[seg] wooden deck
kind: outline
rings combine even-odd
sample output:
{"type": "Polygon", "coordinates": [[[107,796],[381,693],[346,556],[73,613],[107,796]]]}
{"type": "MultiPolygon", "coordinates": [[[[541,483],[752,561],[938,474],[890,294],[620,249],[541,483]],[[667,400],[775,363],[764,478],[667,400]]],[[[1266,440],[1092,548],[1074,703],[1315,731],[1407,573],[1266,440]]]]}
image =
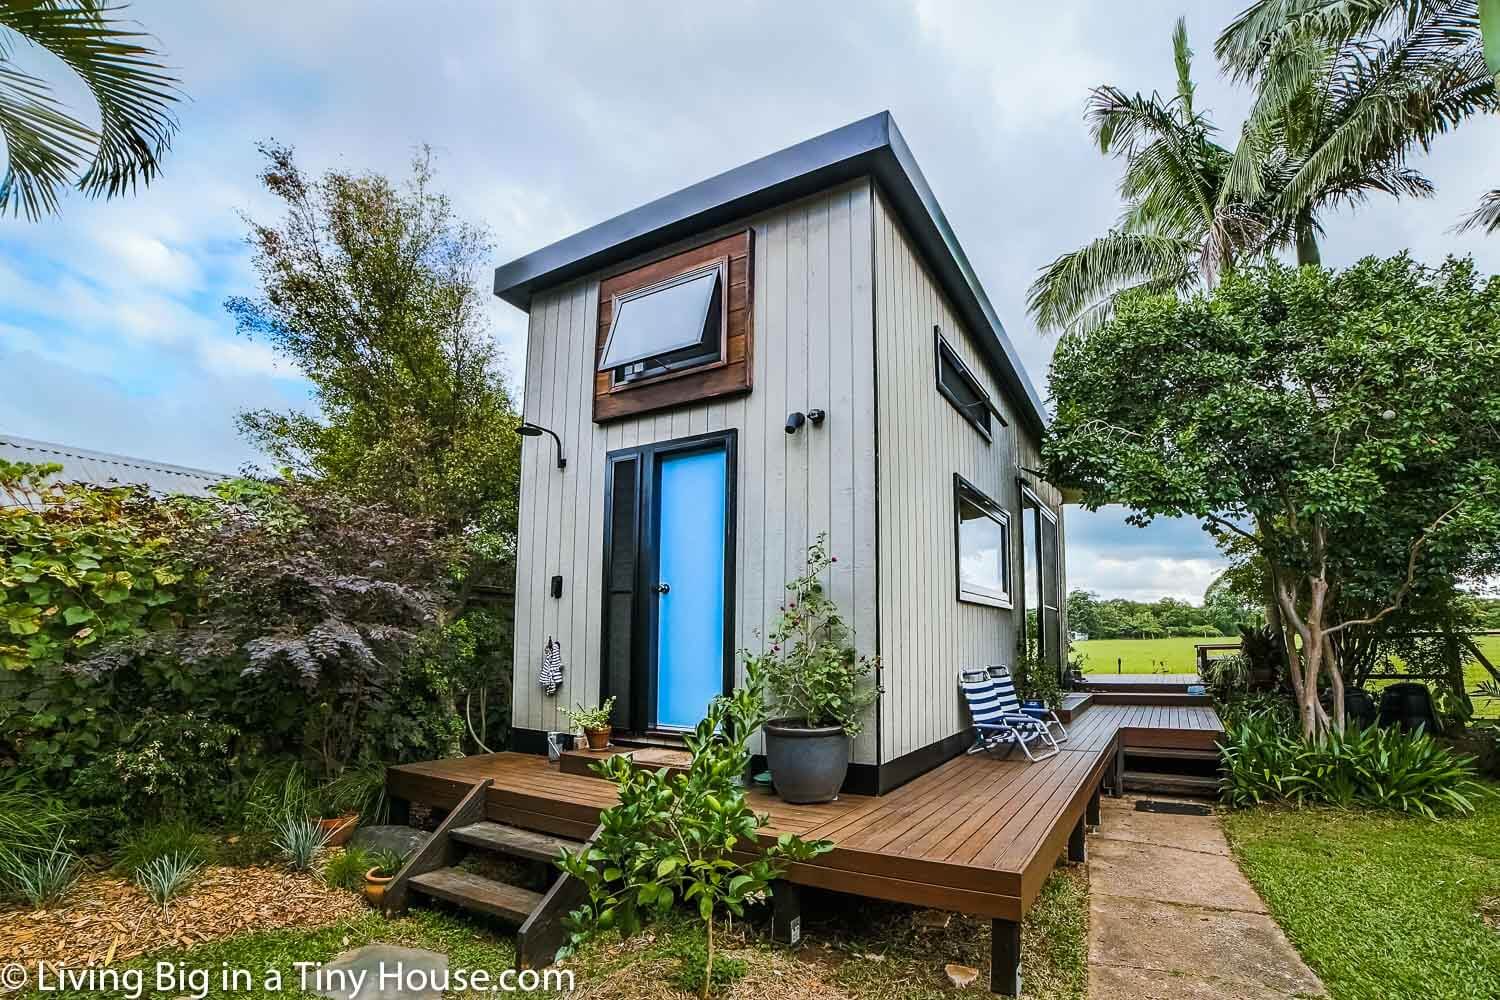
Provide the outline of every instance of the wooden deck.
{"type": "MultiPolygon", "coordinates": [[[[753,792],[753,808],[770,816],[763,840],[789,830],[806,838],[832,840],[835,849],[810,863],[794,865],[785,876],[793,883],[1017,922],[1026,912],[1097,794],[1120,745],[1195,750],[1212,749],[1223,730],[1212,708],[1193,705],[1095,704],[1074,716],[1062,753],[1047,761],[1031,764],[1020,754],[960,756],[881,797],[845,796],[830,804],[793,806],[766,792],[753,792]]],[[[393,797],[451,809],[478,780],[494,779],[485,801],[486,817],[501,823],[582,839],[594,828],[599,812],[614,803],[614,786],[596,777],[564,773],[542,756],[504,753],[392,767],[387,781],[393,797]]]]}

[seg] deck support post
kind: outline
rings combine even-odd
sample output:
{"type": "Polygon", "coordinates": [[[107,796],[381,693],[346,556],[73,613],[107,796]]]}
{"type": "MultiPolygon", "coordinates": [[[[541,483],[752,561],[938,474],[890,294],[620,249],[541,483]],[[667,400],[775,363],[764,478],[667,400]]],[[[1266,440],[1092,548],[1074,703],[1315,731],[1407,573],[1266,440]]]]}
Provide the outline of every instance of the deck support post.
{"type": "Polygon", "coordinates": [[[778,879],[771,882],[772,902],[772,938],[778,943],[790,946],[799,944],[801,937],[801,887],[783,879],[778,879]]]}
{"type": "Polygon", "coordinates": [[[1068,861],[1073,864],[1081,864],[1087,861],[1086,836],[1086,816],[1079,818],[1070,835],[1068,843],[1067,852],[1068,861]]]}
{"type": "Polygon", "coordinates": [[[991,965],[991,992],[1005,996],[1016,997],[1021,996],[1021,923],[994,917],[992,922],[991,965]]]}
{"type": "Polygon", "coordinates": [[[1125,752],[1122,744],[1116,748],[1114,759],[1113,789],[1115,797],[1121,797],[1124,793],[1125,752]]]}
{"type": "Polygon", "coordinates": [[[1096,786],[1089,799],[1086,809],[1085,820],[1088,825],[1098,828],[1102,825],[1101,808],[1101,789],[1096,786]]]}
{"type": "Polygon", "coordinates": [[[391,825],[400,826],[410,826],[410,802],[406,799],[388,795],[388,821],[391,825]]]}

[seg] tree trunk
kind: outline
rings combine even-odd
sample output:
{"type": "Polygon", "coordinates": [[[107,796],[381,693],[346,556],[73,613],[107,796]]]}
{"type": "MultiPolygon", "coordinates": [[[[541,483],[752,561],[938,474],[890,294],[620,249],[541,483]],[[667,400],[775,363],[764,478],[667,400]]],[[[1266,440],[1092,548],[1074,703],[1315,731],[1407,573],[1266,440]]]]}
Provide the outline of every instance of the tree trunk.
{"type": "Polygon", "coordinates": [[[1296,222],[1296,250],[1298,266],[1308,265],[1321,266],[1321,256],[1316,233],[1310,215],[1305,214],[1296,222]]]}

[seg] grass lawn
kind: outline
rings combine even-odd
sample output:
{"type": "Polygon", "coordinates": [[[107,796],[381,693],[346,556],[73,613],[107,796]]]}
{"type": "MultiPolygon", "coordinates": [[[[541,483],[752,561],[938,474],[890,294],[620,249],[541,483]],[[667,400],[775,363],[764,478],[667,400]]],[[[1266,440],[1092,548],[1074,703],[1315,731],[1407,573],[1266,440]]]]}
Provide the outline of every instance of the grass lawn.
{"type": "Polygon", "coordinates": [[[1491,796],[1470,818],[1435,821],[1321,809],[1294,810],[1263,808],[1228,814],[1226,825],[1237,859],[1293,942],[1336,1000],[1489,1000],[1500,995],[1500,796],[1491,796]]]}
{"type": "Polygon", "coordinates": [[[1094,639],[1072,643],[1071,648],[1081,653],[1084,659],[1086,673],[1112,674],[1117,672],[1117,662],[1121,673],[1191,673],[1196,672],[1195,645],[1200,643],[1233,642],[1238,641],[1228,637],[1175,637],[1155,639],[1094,639]]]}
{"type": "MultiPolygon", "coordinates": [[[[811,894],[804,907],[804,944],[795,952],[770,944],[762,927],[748,929],[742,922],[716,935],[721,954],[743,963],[742,977],[719,990],[717,996],[748,999],[759,997],[844,996],[860,1000],[935,1000],[955,996],[991,997],[985,973],[965,990],[955,990],[944,977],[943,964],[955,962],[983,968],[989,949],[989,922],[954,915],[943,928],[917,926],[912,908],[842,896],[811,894]]],[[[146,956],[122,967],[143,969],[149,996],[157,961],[211,971],[206,1000],[229,1000],[250,995],[311,998],[315,995],[298,991],[294,962],[326,962],[345,950],[376,942],[440,951],[450,956],[449,970],[489,970],[493,976],[515,964],[513,934],[479,919],[415,909],[408,916],[391,921],[373,912],[314,931],[276,931],[247,934],[200,946],[146,956]],[[257,988],[253,993],[222,989],[217,978],[225,967],[252,969],[257,988]],[[284,987],[273,995],[260,989],[267,969],[281,970],[284,987]]],[[[564,965],[575,973],[576,996],[594,1000],[681,1000],[698,994],[683,989],[682,956],[701,950],[700,924],[684,915],[653,925],[632,940],[600,939],[564,965]]],[[[1057,870],[1044,887],[1022,931],[1026,994],[1039,1000],[1085,1000],[1087,993],[1087,878],[1081,867],[1057,870]]],[[[80,998],[100,995],[92,991],[29,993],[30,998],[80,998]]],[[[166,995],[190,995],[182,988],[166,995]]]]}

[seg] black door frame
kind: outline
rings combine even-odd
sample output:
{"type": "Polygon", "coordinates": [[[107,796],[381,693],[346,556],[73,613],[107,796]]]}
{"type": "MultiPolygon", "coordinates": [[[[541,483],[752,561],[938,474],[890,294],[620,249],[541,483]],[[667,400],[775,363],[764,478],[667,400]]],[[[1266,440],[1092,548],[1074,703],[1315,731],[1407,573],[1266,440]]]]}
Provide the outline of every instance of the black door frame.
{"type": "Polygon", "coordinates": [[[659,500],[660,460],[664,457],[719,450],[725,453],[725,472],[723,694],[732,691],[735,679],[734,644],[737,525],[737,428],[612,450],[606,457],[604,523],[603,610],[600,639],[601,701],[611,696],[608,647],[610,629],[611,587],[614,544],[614,465],[621,460],[639,462],[634,480],[636,517],[634,527],[636,551],[634,593],[632,608],[630,689],[624,717],[630,732],[656,732],[659,596],[655,588],[658,582],[660,521],[659,500]]]}
{"type": "Polygon", "coordinates": [[[1054,665],[1060,678],[1066,676],[1067,663],[1062,654],[1064,646],[1062,638],[1062,609],[1066,600],[1060,589],[1062,556],[1060,518],[1025,478],[1020,478],[1022,562],[1019,575],[1020,607],[1019,626],[1022,632],[1022,647],[1029,651],[1031,644],[1027,614],[1029,603],[1026,582],[1026,567],[1033,558],[1037,569],[1038,591],[1035,648],[1039,661],[1044,663],[1055,653],[1051,646],[1056,645],[1054,665]],[[1048,643],[1045,616],[1049,586],[1045,541],[1041,521],[1050,521],[1054,537],[1051,588],[1059,623],[1054,643],[1048,643]],[[1033,545],[1027,546],[1028,517],[1034,518],[1033,545]]]}

